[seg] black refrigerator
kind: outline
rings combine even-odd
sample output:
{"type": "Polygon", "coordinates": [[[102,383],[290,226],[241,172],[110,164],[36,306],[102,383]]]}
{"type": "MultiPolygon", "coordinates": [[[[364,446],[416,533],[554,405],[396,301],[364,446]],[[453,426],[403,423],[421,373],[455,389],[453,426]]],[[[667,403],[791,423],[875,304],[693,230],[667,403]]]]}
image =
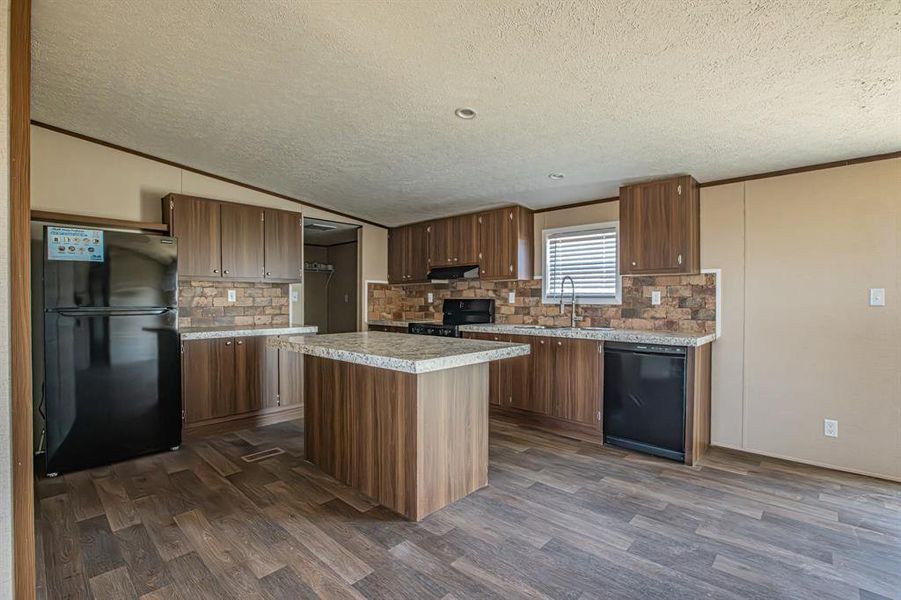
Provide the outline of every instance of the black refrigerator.
{"type": "Polygon", "coordinates": [[[176,238],[102,230],[45,226],[43,246],[44,362],[46,430],[46,472],[51,475],[99,466],[153,452],[176,448],[181,442],[181,413],[180,348],[177,329],[178,309],[177,247],[176,238]]]}

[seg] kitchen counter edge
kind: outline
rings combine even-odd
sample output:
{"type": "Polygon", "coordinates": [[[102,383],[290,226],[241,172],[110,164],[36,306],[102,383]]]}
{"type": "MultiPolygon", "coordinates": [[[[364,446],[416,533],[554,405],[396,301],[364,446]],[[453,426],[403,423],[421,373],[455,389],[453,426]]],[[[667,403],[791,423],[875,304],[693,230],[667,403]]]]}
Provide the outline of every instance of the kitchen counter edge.
{"type": "Polygon", "coordinates": [[[207,328],[186,328],[179,331],[180,339],[184,341],[208,339],[216,339],[233,337],[273,336],[290,335],[304,335],[315,334],[319,331],[317,326],[260,327],[239,327],[207,328]]]}
{"type": "Polygon", "coordinates": [[[531,327],[496,323],[492,324],[462,325],[458,329],[463,332],[472,332],[549,337],[631,343],[651,344],[671,346],[692,347],[699,347],[712,342],[717,338],[716,334],[691,334],[651,331],[617,329],[593,330],[578,328],[531,327]]]}

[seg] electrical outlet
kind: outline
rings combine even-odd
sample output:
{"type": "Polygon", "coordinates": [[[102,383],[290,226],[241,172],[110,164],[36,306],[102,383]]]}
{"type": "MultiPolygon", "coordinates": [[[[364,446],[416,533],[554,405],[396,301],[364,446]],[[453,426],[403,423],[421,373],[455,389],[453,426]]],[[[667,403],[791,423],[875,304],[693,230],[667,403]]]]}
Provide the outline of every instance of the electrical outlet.
{"type": "Polygon", "coordinates": [[[651,304],[656,306],[661,304],[661,292],[656,290],[651,292],[651,304]]]}
{"type": "Polygon", "coordinates": [[[429,292],[428,294],[427,292],[427,301],[428,303],[432,303],[433,301],[433,293],[429,292]]]}
{"type": "Polygon", "coordinates": [[[869,306],[885,306],[885,288],[869,288],[869,306]]]}
{"type": "Polygon", "coordinates": [[[512,291],[508,293],[508,303],[512,304],[515,303],[516,295],[514,291],[512,291]]]}
{"type": "Polygon", "coordinates": [[[228,302],[235,302],[236,300],[236,290],[227,290],[227,298],[228,302]]]}
{"type": "Polygon", "coordinates": [[[299,292],[295,290],[291,292],[290,297],[292,302],[297,302],[299,299],[299,292]]]}
{"type": "Polygon", "coordinates": [[[824,419],[824,435],[827,437],[838,438],[838,421],[831,419],[824,419]]]}

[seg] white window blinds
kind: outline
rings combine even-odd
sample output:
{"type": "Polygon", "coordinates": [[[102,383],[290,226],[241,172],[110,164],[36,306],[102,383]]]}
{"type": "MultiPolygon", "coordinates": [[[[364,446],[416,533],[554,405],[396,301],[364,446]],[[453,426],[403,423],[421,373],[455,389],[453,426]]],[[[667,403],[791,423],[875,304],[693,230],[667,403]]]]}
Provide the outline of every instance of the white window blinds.
{"type": "MultiPolygon", "coordinates": [[[[573,278],[577,297],[583,303],[587,300],[610,300],[617,297],[618,285],[618,265],[617,246],[618,228],[616,222],[587,228],[555,230],[545,230],[545,259],[544,296],[547,301],[559,300],[561,281],[567,274],[573,278]]],[[[563,296],[568,299],[571,293],[568,281],[563,296]]]]}

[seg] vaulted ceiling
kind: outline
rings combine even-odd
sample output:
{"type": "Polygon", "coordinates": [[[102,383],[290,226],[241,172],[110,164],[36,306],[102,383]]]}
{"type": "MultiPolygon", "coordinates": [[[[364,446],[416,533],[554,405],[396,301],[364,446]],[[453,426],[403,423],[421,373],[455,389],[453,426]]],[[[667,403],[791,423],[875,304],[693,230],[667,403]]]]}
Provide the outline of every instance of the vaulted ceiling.
{"type": "Polygon", "coordinates": [[[687,172],[704,181],[899,150],[901,138],[901,0],[871,2],[774,0],[502,1],[394,1],[34,0],[33,119],[386,224],[396,224],[514,202],[538,208],[615,195],[621,182],[687,172]],[[453,115],[457,107],[472,107],[478,116],[466,121],[453,115]]]}

